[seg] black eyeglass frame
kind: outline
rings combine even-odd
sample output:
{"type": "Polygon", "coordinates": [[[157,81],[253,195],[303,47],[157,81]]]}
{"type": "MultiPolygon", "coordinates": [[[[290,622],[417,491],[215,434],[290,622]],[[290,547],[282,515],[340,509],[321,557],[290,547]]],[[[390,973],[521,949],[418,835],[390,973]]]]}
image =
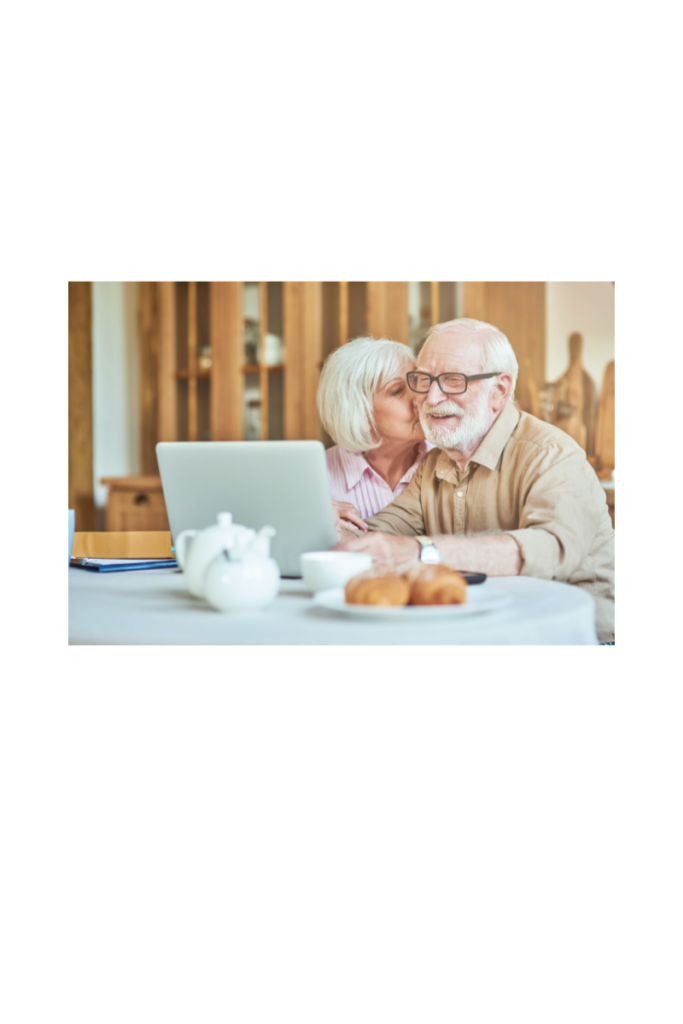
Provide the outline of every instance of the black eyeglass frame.
{"type": "Polygon", "coordinates": [[[425,394],[429,392],[432,382],[436,381],[443,394],[452,395],[466,393],[469,382],[475,380],[486,379],[497,376],[502,371],[473,375],[467,375],[453,371],[448,372],[433,376],[423,371],[411,371],[406,376],[409,389],[414,392],[425,394]],[[465,386],[463,391],[455,392],[446,392],[441,385],[441,377],[457,375],[463,378],[465,382],[465,386]],[[426,376],[430,378],[430,382],[426,391],[419,391],[411,385],[410,377],[422,376],[426,376]]]}

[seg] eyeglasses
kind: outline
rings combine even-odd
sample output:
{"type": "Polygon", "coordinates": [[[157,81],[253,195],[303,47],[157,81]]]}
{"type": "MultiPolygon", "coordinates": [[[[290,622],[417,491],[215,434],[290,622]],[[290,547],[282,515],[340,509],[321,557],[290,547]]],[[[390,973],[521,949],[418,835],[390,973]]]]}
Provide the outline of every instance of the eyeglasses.
{"type": "Polygon", "coordinates": [[[473,375],[466,375],[459,373],[443,373],[437,376],[433,376],[427,373],[413,371],[406,375],[409,388],[413,391],[419,393],[427,393],[430,389],[432,381],[436,381],[439,387],[443,393],[452,395],[464,393],[470,381],[485,379],[497,376],[498,372],[473,375]]]}

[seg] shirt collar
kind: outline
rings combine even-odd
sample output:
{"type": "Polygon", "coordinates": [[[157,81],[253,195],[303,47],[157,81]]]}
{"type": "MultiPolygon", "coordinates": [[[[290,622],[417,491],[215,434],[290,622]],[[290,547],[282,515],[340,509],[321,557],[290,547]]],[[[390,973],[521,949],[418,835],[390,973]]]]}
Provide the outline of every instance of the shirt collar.
{"type": "MultiPolygon", "coordinates": [[[[363,455],[350,452],[340,447],[341,462],[347,490],[352,490],[358,483],[366,471],[374,472],[366,459],[363,455]]],[[[416,460],[403,476],[400,482],[410,482],[420,463],[432,446],[425,441],[421,441],[418,448],[416,460]]]]}
{"type": "Polygon", "coordinates": [[[346,484],[346,489],[350,491],[356,486],[366,470],[370,468],[368,463],[363,455],[350,452],[346,449],[340,448],[340,455],[342,467],[346,484]]]}
{"type": "MultiPolygon", "coordinates": [[[[495,470],[503,451],[520,419],[520,414],[516,407],[508,400],[495,421],[469,460],[468,468],[473,462],[491,470],[495,470]]],[[[438,477],[455,483],[459,482],[456,465],[446,451],[442,451],[437,461],[435,472],[438,477]]]]}
{"type": "Polygon", "coordinates": [[[500,457],[514,430],[520,418],[520,413],[509,399],[495,421],[472,456],[470,460],[491,470],[495,469],[498,464],[500,457]]]}

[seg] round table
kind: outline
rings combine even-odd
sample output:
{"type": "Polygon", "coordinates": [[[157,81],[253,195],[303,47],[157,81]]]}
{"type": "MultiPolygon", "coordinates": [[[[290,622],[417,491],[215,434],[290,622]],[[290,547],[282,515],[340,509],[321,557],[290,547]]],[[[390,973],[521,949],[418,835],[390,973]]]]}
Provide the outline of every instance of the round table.
{"type": "Polygon", "coordinates": [[[370,622],[352,619],[314,605],[312,595],[302,580],[282,580],[278,597],[272,605],[258,612],[223,614],[188,593],[180,569],[162,569],[101,573],[70,567],[69,571],[69,643],[79,645],[107,644],[120,645],[464,645],[597,644],[594,598],[578,586],[527,577],[494,577],[479,585],[493,592],[509,594],[512,599],[506,607],[456,620],[419,621],[419,629],[406,630],[405,624],[382,621],[370,622]]]}

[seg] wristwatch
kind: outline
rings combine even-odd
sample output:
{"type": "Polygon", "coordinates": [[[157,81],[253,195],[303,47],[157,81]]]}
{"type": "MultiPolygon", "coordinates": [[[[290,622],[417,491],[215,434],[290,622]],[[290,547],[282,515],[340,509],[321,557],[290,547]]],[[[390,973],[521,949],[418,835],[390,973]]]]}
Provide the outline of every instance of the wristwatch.
{"type": "Polygon", "coordinates": [[[429,564],[437,564],[441,562],[440,554],[430,537],[424,536],[418,536],[417,539],[421,546],[420,555],[420,561],[429,564]]]}

